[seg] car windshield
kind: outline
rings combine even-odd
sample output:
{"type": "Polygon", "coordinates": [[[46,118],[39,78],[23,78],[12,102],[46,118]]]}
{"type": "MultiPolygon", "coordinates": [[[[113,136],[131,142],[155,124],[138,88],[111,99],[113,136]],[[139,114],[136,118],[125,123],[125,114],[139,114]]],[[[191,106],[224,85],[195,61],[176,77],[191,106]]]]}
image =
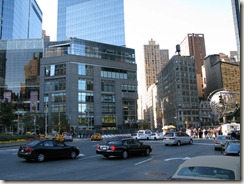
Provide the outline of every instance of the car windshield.
{"type": "Polygon", "coordinates": [[[185,167],[180,170],[178,174],[180,176],[185,176],[198,177],[211,178],[224,179],[229,180],[233,180],[235,179],[235,175],[233,171],[226,169],[222,168],[210,167],[199,166],[196,166],[192,167],[185,167]]]}
{"type": "Polygon", "coordinates": [[[28,143],[27,142],[27,146],[31,147],[36,145],[42,141],[38,140],[35,140],[33,141],[32,141],[28,143]]]}

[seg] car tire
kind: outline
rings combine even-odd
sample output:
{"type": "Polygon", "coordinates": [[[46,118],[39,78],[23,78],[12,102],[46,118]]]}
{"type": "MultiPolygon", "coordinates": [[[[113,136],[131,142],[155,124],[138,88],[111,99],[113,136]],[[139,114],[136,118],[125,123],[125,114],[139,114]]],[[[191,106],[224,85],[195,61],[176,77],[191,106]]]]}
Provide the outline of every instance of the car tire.
{"type": "Polygon", "coordinates": [[[165,144],[165,146],[168,146],[168,144],[165,144]]]}
{"type": "Polygon", "coordinates": [[[123,151],[122,154],[122,158],[124,159],[128,158],[128,152],[127,151],[123,151]]]}
{"type": "Polygon", "coordinates": [[[191,139],[190,138],[189,144],[193,144],[193,140],[191,139]]]}
{"type": "Polygon", "coordinates": [[[70,154],[70,158],[73,159],[75,159],[77,156],[76,152],[74,151],[73,150],[70,154]]]}
{"type": "Polygon", "coordinates": [[[109,155],[102,155],[106,158],[109,158],[109,155]]]}
{"type": "Polygon", "coordinates": [[[179,141],[177,141],[177,146],[180,146],[181,144],[181,142],[179,141]]]}
{"type": "Polygon", "coordinates": [[[43,162],[45,159],[45,155],[40,153],[40,154],[37,155],[37,161],[39,162],[43,162]]]}
{"type": "Polygon", "coordinates": [[[150,150],[148,149],[145,150],[145,155],[148,156],[150,155],[150,150]]]}

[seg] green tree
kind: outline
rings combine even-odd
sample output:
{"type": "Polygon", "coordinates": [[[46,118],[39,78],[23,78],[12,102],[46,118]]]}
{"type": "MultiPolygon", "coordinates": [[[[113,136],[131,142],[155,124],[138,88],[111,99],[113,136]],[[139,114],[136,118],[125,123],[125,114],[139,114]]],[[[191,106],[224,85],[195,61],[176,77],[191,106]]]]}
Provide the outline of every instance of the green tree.
{"type": "Polygon", "coordinates": [[[0,124],[2,124],[6,126],[7,127],[13,126],[14,125],[14,121],[16,118],[14,112],[15,112],[13,103],[11,102],[9,102],[6,100],[0,102],[0,124]]]}

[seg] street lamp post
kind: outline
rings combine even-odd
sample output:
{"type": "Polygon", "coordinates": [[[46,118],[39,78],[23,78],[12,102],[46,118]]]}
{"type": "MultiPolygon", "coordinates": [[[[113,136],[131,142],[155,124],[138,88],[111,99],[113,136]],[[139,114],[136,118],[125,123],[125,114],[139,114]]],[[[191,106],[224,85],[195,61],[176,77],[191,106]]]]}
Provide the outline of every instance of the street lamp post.
{"type": "Polygon", "coordinates": [[[168,101],[168,97],[164,97],[162,101],[161,102],[162,116],[162,128],[163,128],[165,124],[164,113],[164,103],[165,99],[167,103],[169,100],[168,101]]]}
{"type": "Polygon", "coordinates": [[[48,109],[47,104],[48,102],[47,97],[44,97],[45,109],[45,135],[47,138],[47,115],[48,109]]]}

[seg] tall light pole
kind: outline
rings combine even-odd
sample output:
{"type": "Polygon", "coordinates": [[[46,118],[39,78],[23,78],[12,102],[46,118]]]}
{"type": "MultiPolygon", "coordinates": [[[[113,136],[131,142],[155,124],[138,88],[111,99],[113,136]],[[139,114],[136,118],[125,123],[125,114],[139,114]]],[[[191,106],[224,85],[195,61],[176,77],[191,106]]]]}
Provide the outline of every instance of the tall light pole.
{"type": "Polygon", "coordinates": [[[44,97],[45,109],[45,137],[47,137],[47,115],[48,109],[47,105],[48,101],[48,97],[44,97]]]}
{"type": "Polygon", "coordinates": [[[161,103],[162,115],[162,128],[163,128],[165,124],[164,115],[164,101],[168,102],[169,101],[168,97],[164,97],[162,101],[161,99],[161,103]]]}

